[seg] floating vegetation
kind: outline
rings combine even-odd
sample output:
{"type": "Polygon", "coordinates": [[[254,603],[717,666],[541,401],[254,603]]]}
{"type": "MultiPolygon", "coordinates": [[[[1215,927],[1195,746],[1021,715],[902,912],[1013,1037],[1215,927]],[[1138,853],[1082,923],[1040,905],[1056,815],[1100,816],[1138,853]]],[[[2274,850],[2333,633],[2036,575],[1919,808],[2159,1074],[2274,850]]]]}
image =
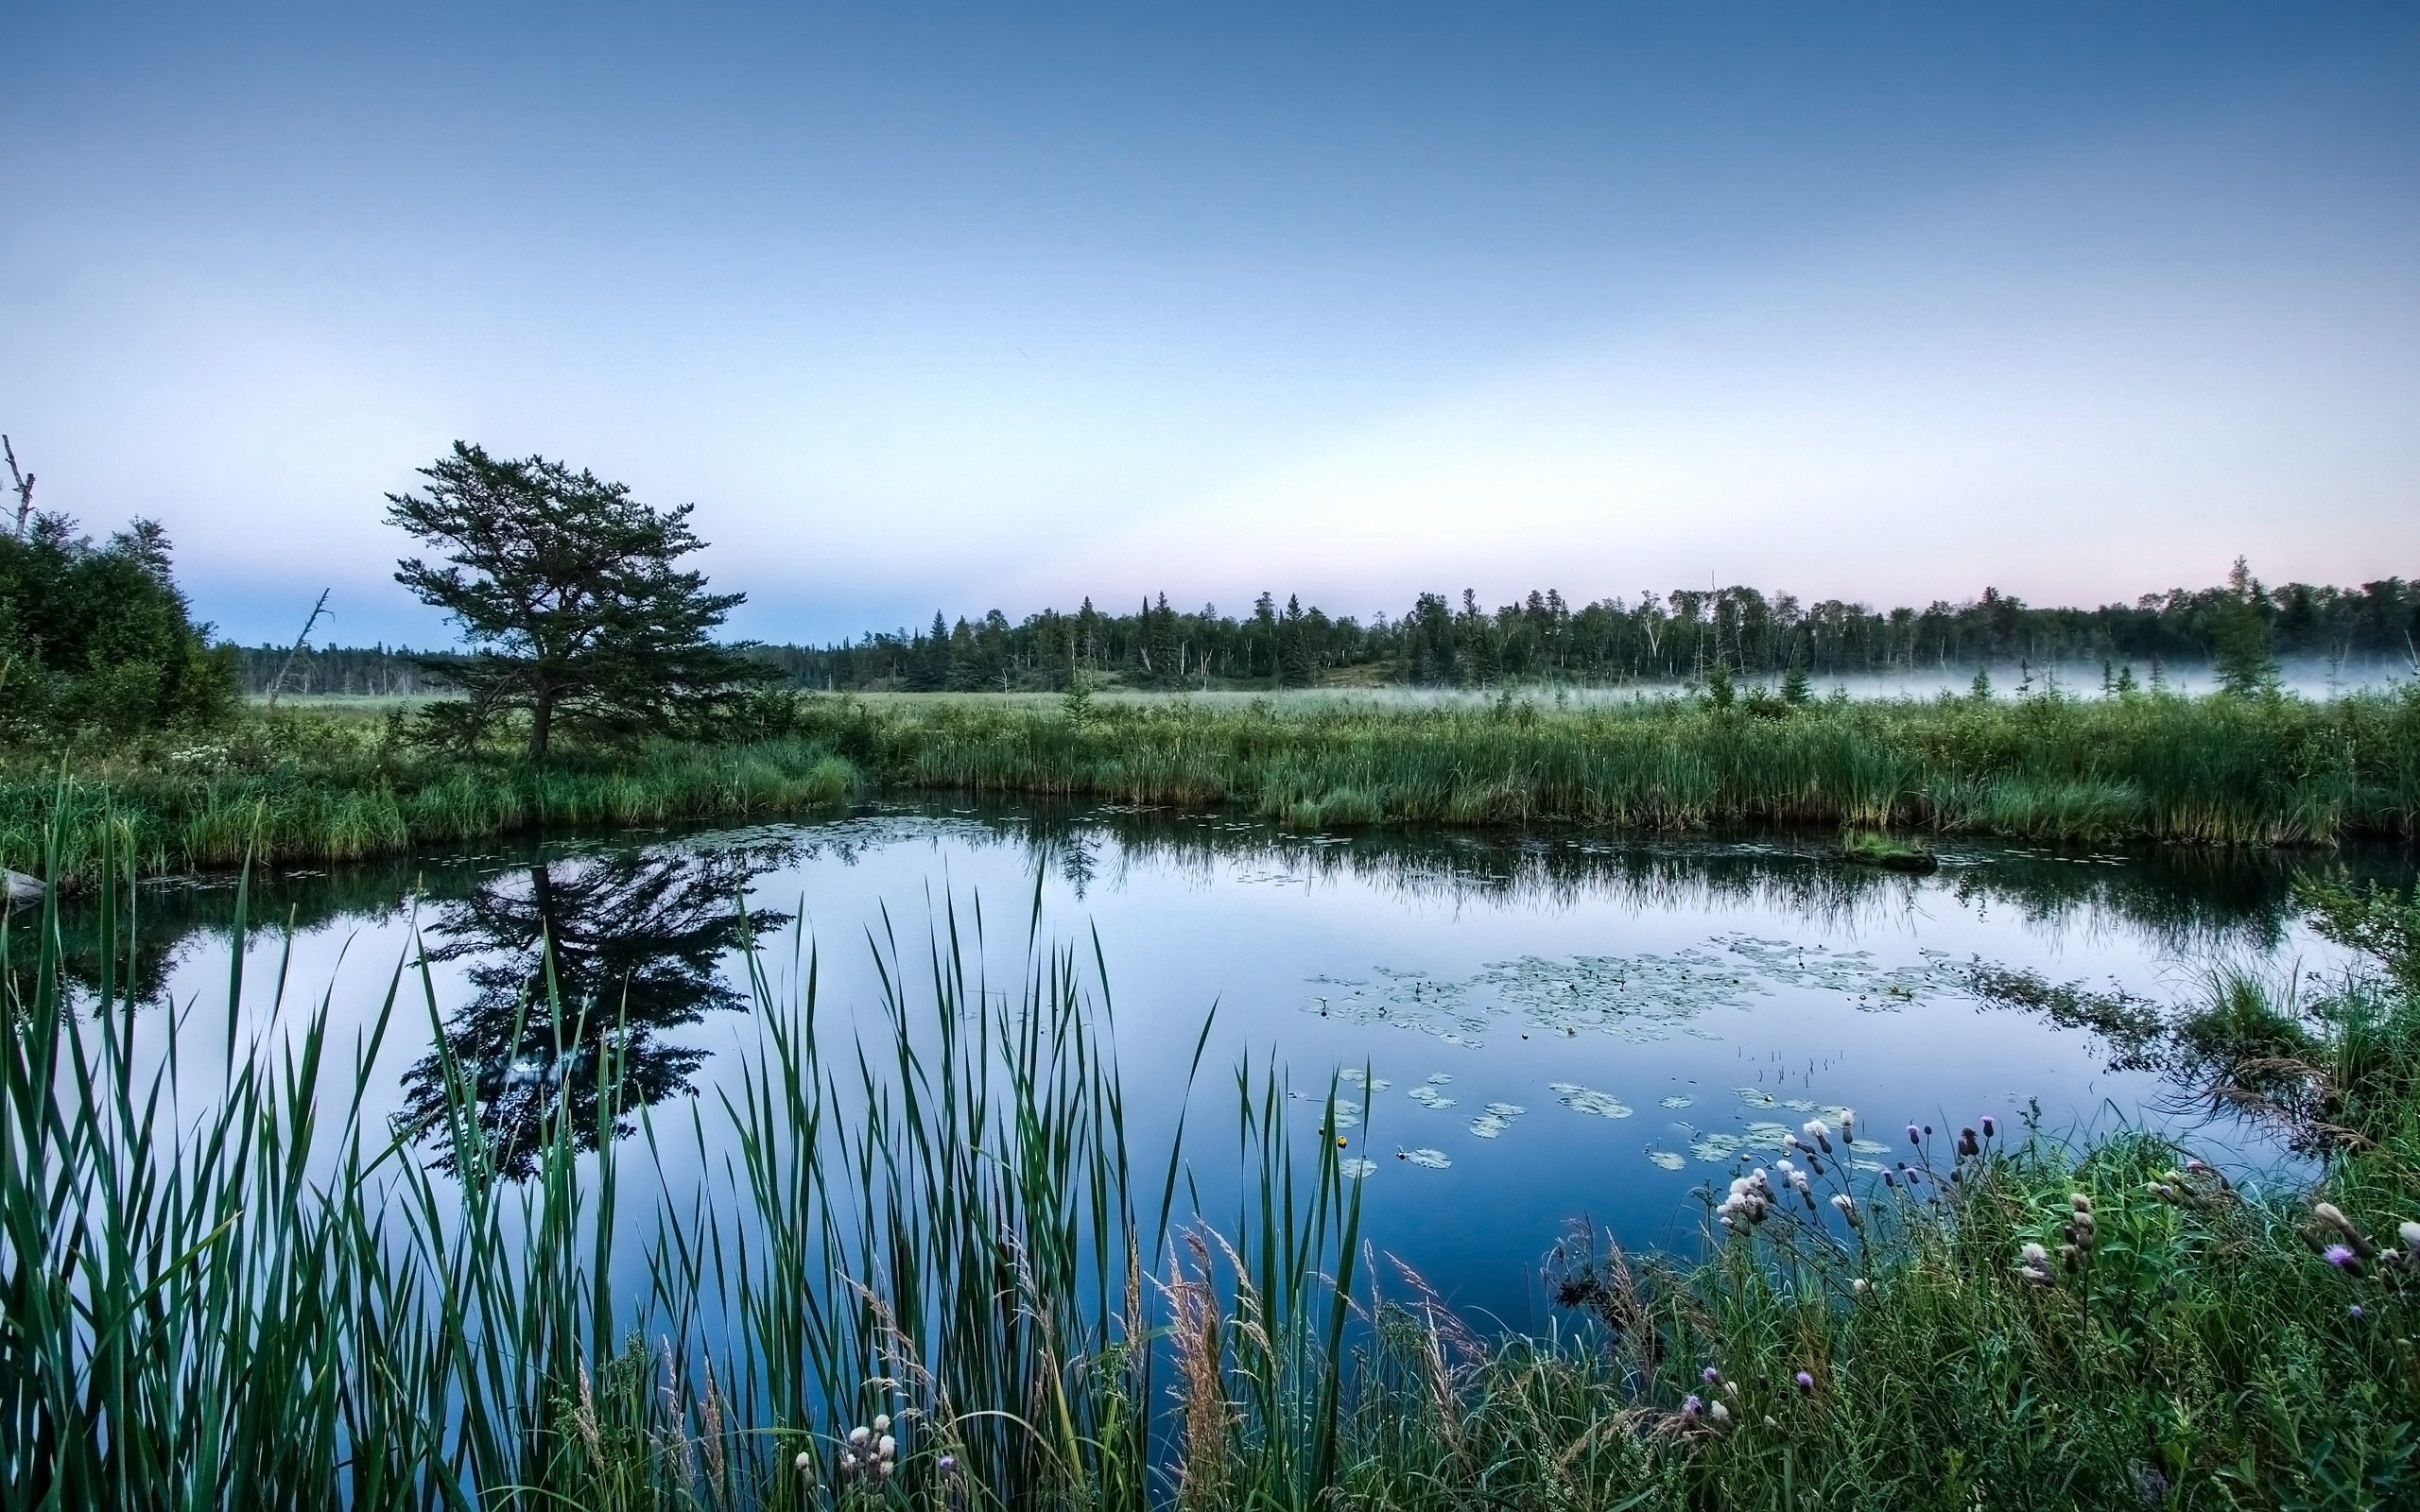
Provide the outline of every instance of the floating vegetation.
{"type": "Polygon", "coordinates": [[[1471,1131],[1477,1137],[1494,1139],[1511,1125],[1511,1121],[1524,1114],[1526,1110],[1525,1107],[1498,1101],[1487,1104],[1483,1112],[1470,1123],[1471,1131]]]}
{"type": "Polygon", "coordinates": [[[1754,1108],[1772,1108],[1779,1105],[1772,1093],[1758,1088],[1743,1086],[1735,1090],[1742,1101],[1754,1108]]]}
{"type": "Polygon", "coordinates": [[[1746,936],[1719,937],[1722,947],[1773,985],[1806,989],[1834,991],[1863,1000],[1866,1006],[1893,1007],[1947,996],[1971,996],[1968,969],[1956,962],[1945,951],[1920,949],[1918,965],[1879,967],[1869,951],[1839,951],[1746,936]]]}
{"type": "Polygon", "coordinates": [[[1697,1160],[1713,1163],[1725,1163],[1735,1160],[1744,1143],[1739,1136],[1718,1132],[1706,1132],[1701,1134],[1691,1142],[1690,1152],[1697,1160]]]}
{"type": "Polygon", "coordinates": [[[1879,1142],[1864,1138],[1860,1138],[1851,1142],[1849,1146],[1852,1151],[1859,1155],[1872,1156],[1889,1153],[1889,1146],[1879,1142]]]}
{"type": "Polygon", "coordinates": [[[1793,1132],[1789,1126],[1782,1124],[1763,1121],[1753,1121],[1747,1124],[1742,1144],[1768,1147],[1778,1150],[1788,1148],[1793,1132]]]}
{"type": "MultiPolygon", "coordinates": [[[[1334,1101],[1331,1131],[1357,1127],[1361,1120],[1362,1105],[1353,1100],[1339,1095],[1334,1101]]],[[[1288,1094],[1293,1100],[1325,1108],[1328,1102],[1327,1095],[1297,1090],[1288,1094]]]]}
{"type": "Polygon", "coordinates": [[[1571,1083],[1557,1082],[1549,1085],[1559,1101],[1577,1111],[1616,1119],[1632,1117],[1633,1109],[1609,1094],[1571,1083]]]}
{"type": "Polygon", "coordinates": [[[1494,1015],[1471,1008],[1469,983],[1439,979],[1424,971],[1377,968],[1370,979],[1321,975],[1310,979],[1308,985],[1317,989],[1305,1005],[1307,1011],[1358,1024],[1387,1023],[1449,1038],[1483,1033],[1494,1015]]]}
{"type": "Polygon", "coordinates": [[[1439,1072],[1430,1074],[1424,1078],[1424,1083],[1440,1086],[1449,1084],[1455,1079],[1451,1074],[1439,1072]]]}
{"type": "Polygon", "coordinates": [[[1660,1106],[1668,1109],[1679,1109],[1693,1106],[1694,1099],[1685,1095],[1672,1094],[1660,1100],[1660,1106]]]}
{"type": "Polygon", "coordinates": [[[1416,1149],[1398,1151],[1398,1159],[1417,1166],[1431,1169],[1444,1169],[1450,1167],[1452,1160],[1443,1152],[1435,1148],[1425,1147],[1416,1149]]]}
{"type": "Polygon", "coordinates": [[[1367,1093],[1374,1094],[1388,1090],[1392,1084],[1385,1078],[1372,1078],[1365,1068],[1350,1067],[1340,1071],[1338,1074],[1340,1080],[1360,1087],[1367,1093]]]}
{"type": "Polygon", "coordinates": [[[1432,1086],[1425,1083],[1411,1089],[1408,1094],[1411,1100],[1432,1109],[1447,1108],[1455,1105],[1456,1099],[1442,1094],[1432,1086]]]}
{"type": "Polygon", "coordinates": [[[1715,936],[1708,944],[1666,954],[1578,956],[1561,959],[1532,956],[1491,963],[1466,981],[1444,980],[1423,971],[1378,968],[1371,978],[1313,977],[1306,1010],[1357,1023],[1389,1023],[1431,1034],[1447,1043],[1478,1049],[1481,1032],[1507,1015],[1538,1028],[1571,1036],[1587,1029],[1635,1043],[1656,1042],[1676,1031],[1719,1043],[1724,1036],[1693,1022],[1717,1007],[1743,1007],[1780,989],[1832,991],[1848,997],[1860,1008],[1890,1009],[1951,994],[1971,995],[1970,971],[1938,951],[1921,951],[1916,964],[1883,967],[1867,951],[1844,951],[1741,935],[1715,936]]]}
{"type": "Polygon", "coordinates": [[[1683,1169],[1685,1163],[1685,1157],[1676,1152],[1661,1150],[1649,1150],[1648,1159],[1656,1165],[1668,1171],[1677,1171],[1683,1169]]]}
{"type": "Polygon", "coordinates": [[[1348,1178],[1361,1178],[1373,1174],[1377,1168],[1376,1162],[1363,1158],[1343,1158],[1339,1160],[1338,1167],[1340,1174],[1348,1178]]]}

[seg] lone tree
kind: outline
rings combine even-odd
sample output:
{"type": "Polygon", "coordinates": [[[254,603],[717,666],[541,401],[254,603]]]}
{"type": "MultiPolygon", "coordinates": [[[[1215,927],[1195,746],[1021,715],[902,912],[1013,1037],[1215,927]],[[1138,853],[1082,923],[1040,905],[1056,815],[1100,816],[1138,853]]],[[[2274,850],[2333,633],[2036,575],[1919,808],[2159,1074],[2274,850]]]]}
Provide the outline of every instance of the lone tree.
{"type": "Polygon", "coordinates": [[[674,565],[703,544],[686,524],[693,505],[660,512],[631,498],[626,487],[541,457],[498,460],[478,447],[457,441],[452,453],[420,472],[429,481],[419,493],[388,495],[389,521],[442,553],[442,565],[404,558],[395,579],[458,622],[471,653],[423,659],[423,665],[468,696],[429,711],[438,732],[466,747],[515,715],[527,715],[528,758],[545,759],[558,732],[604,744],[626,743],[652,732],[696,733],[748,691],[780,676],[777,670],[707,636],[746,595],[706,593],[704,576],[674,565]]]}

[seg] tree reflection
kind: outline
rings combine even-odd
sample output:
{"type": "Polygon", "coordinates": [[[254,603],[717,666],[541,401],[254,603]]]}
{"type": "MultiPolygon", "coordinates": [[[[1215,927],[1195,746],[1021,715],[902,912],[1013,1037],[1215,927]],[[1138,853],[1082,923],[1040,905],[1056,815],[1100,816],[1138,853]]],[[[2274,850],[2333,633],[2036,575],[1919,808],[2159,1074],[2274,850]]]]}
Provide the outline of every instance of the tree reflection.
{"type": "MultiPolygon", "coordinates": [[[[444,1140],[456,1108],[479,1130],[496,1174],[517,1180],[529,1176],[559,1117],[579,1148],[594,1148],[603,1128],[625,1136],[635,1109],[687,1091],[705,1050],[666,1041],[667,1033],[720,1011],[745,1011],[747,999],[719,968],[749,934],[781,929],[789,915],[742,906],[747,882],[788,858],[786,847],[761,846],[710,850],[652,850],[540,861],[485,882],[467,898],[444,903],[425,933],[429,962],[465,961],[475,997],[444,1022],[441,1046],[404,1074],[402,1126],[415,1138],[444,1140]]],[[[450,1141],[439,1167],[454,1169],[450,1141]]]]}

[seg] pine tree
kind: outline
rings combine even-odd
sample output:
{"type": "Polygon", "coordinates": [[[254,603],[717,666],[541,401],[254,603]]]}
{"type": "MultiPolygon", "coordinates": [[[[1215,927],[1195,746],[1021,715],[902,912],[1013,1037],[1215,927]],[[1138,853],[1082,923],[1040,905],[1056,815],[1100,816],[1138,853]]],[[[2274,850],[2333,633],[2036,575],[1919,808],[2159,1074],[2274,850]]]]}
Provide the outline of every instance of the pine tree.
{"type": "Polygon", "coordinates": [[[780,677],[777,670],[709,637],[745,594],[707,593],[704,575],[675,566],[704,544],[687,525],[691,505],[660,512],[631,497],[628,488],[537,456],[500,460],[462,442],[421,474],[428,480],[422,492],[388,495],[389,521],[443,553],[438,565],[412,558],[399,562],[395,579],[456,621],[472,653],[421,660],[467,696],[435,706],[424,714],[434,731],[471,744],[504,718],[527,716],[528,759],[544,760],[558,727],[601,742],[620,743],[698,727],[728,710],[737,696],[780,677]]]}

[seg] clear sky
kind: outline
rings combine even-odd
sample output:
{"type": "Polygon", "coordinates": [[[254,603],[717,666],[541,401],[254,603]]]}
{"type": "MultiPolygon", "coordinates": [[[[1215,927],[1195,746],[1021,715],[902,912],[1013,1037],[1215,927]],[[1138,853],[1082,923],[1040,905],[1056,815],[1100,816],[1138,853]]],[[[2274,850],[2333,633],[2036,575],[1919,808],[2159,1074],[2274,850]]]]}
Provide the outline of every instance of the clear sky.
{"type": "Polygon", "coordinates": [[[245,640],[287,637],[320,587],[333,587],[337,641],[437,640],[438,623],[395,587],[381,499],[458,437],[585,464],[657,503],[696,502],[717,585],[752,593],[737,627],[767,639],[820,639],[951,613],[1143,597],[1239,609],[1262,587],[1362,615],[1471,585],[1492,603],[1541,585],[1582,598],[1717,580],[1880,602],[1970,596],[1989,582],[2035,601],[2094,601],[2218,579],[2240,551],[2266,578],[2348,581],[2420,568],[2420,8],[2393,6],[1823,4],[1223,6],[120,6],[14,0],[0,18],[0,424],[41,477],[40,501],[103,529],[142,512],[167,524],[200,612],[245,640]]]}

